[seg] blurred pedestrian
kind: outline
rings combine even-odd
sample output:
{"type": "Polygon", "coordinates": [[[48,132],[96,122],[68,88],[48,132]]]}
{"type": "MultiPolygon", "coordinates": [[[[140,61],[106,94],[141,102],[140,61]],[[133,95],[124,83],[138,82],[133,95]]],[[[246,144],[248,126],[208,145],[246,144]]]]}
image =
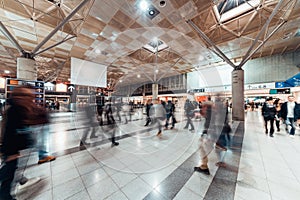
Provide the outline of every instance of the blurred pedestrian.
{"type": "Polygon", "coordinates": [[[194,126],[192,120],[193,115],[194,117],[194,110],[195,108],[191,101],[188,99],[187,99],[184,105],[184,109],[186,117],[187,117],[187,121],[185,126],[184,129],[188,129],[189,125],[192,127],[188,130],[193,131],[194,131],[194,126]]]}
{"type": "Polygon", "coordinates": [[[146,124],[143,126],[147,126],[151,123],[150,110],[153,104],[151,103],[151,99],[148,99],[146,105],[146,124]]]}
{"type": "Polygon", "coordinates": [[[161,136],[162,132],[162,123],[164,119],[165,121],[166,115],[166,114],[164,106],[161,103],[160,104],[158,99],[155,99],[153,103],[154,103],[150,110],[151,121],[152,121],[151,125],[156,125],[158,129],[156,136],[161,136]]]}
{"type": "Polygon", "coordinates": [[[0,179],[1,183],[0,192],[0,200],[10,200],[14,198],[10,195],[12,183],[14,179],[17,166],[18,160],[20,156],[20,150],[30,148],[34,146],[33,132],[30,127],[31,126],[36,124],[35,112],[36,106],[34,103],[35,96],[32,90],[23,86],[21,87],[16,87],[13,91],[11,95],[11,99],[9,101],[10,106],[8,108],[4,118],[3,129],[2,147],[1,149],[3,162],[0,171],[0,179]]]}

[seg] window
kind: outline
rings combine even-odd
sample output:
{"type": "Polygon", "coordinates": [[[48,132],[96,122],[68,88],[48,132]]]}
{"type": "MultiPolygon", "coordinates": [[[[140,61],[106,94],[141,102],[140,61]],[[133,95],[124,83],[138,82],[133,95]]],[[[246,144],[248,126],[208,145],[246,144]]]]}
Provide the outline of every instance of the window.
{"type": "Polygon", "coordinates": [[[235,18],[248,12],[256,8],[257,8],[260,3],[260,0],[224,0],[214,6],[214,11],[217,18],[220,22],[224,22],[235,18]]]}

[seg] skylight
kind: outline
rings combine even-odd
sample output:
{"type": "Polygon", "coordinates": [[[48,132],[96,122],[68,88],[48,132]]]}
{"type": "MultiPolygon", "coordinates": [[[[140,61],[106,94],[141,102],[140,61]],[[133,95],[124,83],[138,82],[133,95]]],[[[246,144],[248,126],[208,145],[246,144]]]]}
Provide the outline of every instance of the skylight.
{"type": "Polygon", "coordinates": [[[260,0],[224,0],[214,6],[214,11],[217,18],[220,22],[224,22],[239,16],[246,13],[251,10],[255,9],[260,3],[260,0]]]}
{"type": "Polygon", "coordinates": [[[152,52],[153,53],[159,52],[160,51],[168,47],[164,42],[158,39],[151,41],[147,44],[143,46],[146,49],[152,52]]]}

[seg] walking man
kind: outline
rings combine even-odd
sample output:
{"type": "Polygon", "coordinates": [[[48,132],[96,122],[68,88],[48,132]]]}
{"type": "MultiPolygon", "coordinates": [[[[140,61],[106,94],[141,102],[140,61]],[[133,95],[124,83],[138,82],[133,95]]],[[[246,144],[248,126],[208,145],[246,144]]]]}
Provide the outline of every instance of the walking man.
{"type": "Polygon", "coordinates": [[[292,95],[288,97],[288,101],[282,104],[280,114],[281,118],[284,120],[287,126],[291,126],[290,133],[289,131],[290,137],[294,137],[295,131],[295,127],[294,122],[298,120],[300,117],[300,105],[295,102],[294,95],[293,97],[292,95]]]}

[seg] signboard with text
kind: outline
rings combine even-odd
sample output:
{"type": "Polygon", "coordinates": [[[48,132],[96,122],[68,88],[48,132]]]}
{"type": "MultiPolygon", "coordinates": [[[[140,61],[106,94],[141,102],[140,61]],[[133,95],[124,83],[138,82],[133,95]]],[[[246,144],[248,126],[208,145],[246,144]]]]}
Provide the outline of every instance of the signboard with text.
{"type": "Polygon", "coordinates": [[[43,106],[45,101],[45,95],[44,82],[42,81],[30,81],[18,79],[7,79],[6,81],[6,85],[5,94],[6,98],[10,98],[11,94],[15,87],[22,86],[29,86],[34,90],[35,98],[35,103],[38,105],[43,106]]]}

